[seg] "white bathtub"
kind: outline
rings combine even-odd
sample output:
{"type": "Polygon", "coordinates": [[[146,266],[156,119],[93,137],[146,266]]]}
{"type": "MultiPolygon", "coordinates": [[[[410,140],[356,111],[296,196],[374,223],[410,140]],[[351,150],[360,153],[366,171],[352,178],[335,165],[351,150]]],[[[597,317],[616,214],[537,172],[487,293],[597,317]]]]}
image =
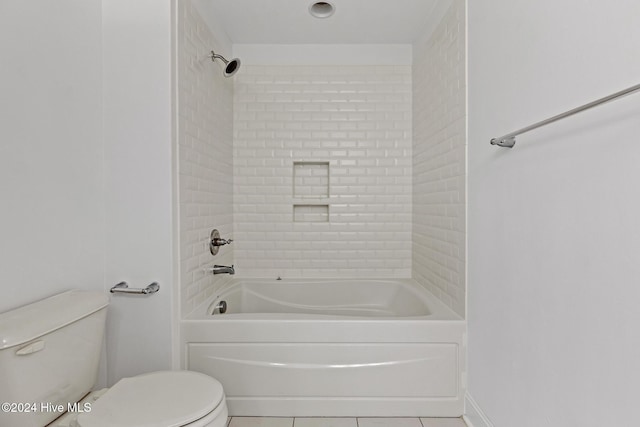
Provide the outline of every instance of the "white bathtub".
{"type": "Polygon", "coordinates": [[[183,364],[185,368],[210,374],[221,381],[225,389],[230,415],[295,416],[462,416],[466,379],[466,322],[412,280],[281,280],[234,279],[233,283],[181,322],[181,341],[184,349],[183,364]],[[222,299],[227,302],[226,314],[208,314],[222,299]]]}

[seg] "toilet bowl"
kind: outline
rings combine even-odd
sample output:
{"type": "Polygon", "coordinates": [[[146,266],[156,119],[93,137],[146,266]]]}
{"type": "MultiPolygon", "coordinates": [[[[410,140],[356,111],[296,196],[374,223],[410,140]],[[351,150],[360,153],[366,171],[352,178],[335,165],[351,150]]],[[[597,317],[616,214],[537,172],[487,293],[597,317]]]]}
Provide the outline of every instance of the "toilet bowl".
{"type": "Polygon", "coordinates": [[[90,405],[90,411],[79,414],[76,423],[77,427],[192,427],[222,427],[226,426],[228,412],[222,386],[218,381],[204,374],[188,371],[159,371],[123,379],[118,382],[90,405]]]}
{"type": "Polygon", "coordinates": [[[105,391],[90,393],[96,382],[104,331],[108,298],[102,292],[82,291],[70,291],[0,314],[0,377],[3,383],[0,389],[0,402],[34,402],[34,406],[47,403],[52,410],[0,411],[0,427],[226,427],[228,414],[223,387],[216,379],[201,373],[189,371],[159,371],[122,379],[105,391]]]}

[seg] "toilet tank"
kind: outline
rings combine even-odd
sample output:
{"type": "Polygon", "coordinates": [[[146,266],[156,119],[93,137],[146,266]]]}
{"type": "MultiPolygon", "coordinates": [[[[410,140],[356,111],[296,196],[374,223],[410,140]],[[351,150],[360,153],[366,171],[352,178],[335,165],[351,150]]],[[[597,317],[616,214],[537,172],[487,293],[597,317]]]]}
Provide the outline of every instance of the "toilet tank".
{"type": "Polygon", "coordinates": [[[66,411],[69,403],[77,402],[93,388],[96,382],[102,346],[108,301],[108,297],[103,292],[72,290],[51,297],[4,313],[0,314],[0,403],[8,402],[13,407],[4,407],[0,411],[0,427],[42,427],[61,415],[61,407],[66,411]]]}

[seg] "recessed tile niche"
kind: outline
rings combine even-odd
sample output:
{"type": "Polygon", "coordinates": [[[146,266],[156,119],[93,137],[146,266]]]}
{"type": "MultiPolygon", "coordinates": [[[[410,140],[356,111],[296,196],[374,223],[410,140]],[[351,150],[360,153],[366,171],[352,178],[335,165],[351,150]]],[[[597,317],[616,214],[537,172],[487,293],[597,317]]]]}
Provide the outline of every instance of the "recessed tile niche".
{"type": "Polygon", "coordinates": [[[305,205],[293,204],[293,216],[294,222],[329,222],[329,205],[305,205]]]}
{"type": "Polygon", "coordinates": [[[293,162],[293,196],[294,200],[293,209],[293,218],[294,222],[329,222],[329,209],[328,200],[330,192],[329,166],[329,162],[301,162],[293,162]],[[297,203],[295,202],[303,199],[306,203],[297,203]]]}

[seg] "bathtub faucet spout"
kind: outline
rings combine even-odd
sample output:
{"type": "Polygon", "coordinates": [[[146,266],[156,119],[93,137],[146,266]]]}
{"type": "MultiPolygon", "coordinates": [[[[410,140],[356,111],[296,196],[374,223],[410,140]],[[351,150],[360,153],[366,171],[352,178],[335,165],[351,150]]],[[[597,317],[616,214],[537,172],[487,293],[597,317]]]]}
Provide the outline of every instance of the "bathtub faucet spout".
{"type": "Polygon", "coordinates": [[[233,265],[231,266],[213,265],[215,266],[211,268],[212,273],[215,274],[228,274],[233,275],[235,274],[235,270],[233,265]]]}

